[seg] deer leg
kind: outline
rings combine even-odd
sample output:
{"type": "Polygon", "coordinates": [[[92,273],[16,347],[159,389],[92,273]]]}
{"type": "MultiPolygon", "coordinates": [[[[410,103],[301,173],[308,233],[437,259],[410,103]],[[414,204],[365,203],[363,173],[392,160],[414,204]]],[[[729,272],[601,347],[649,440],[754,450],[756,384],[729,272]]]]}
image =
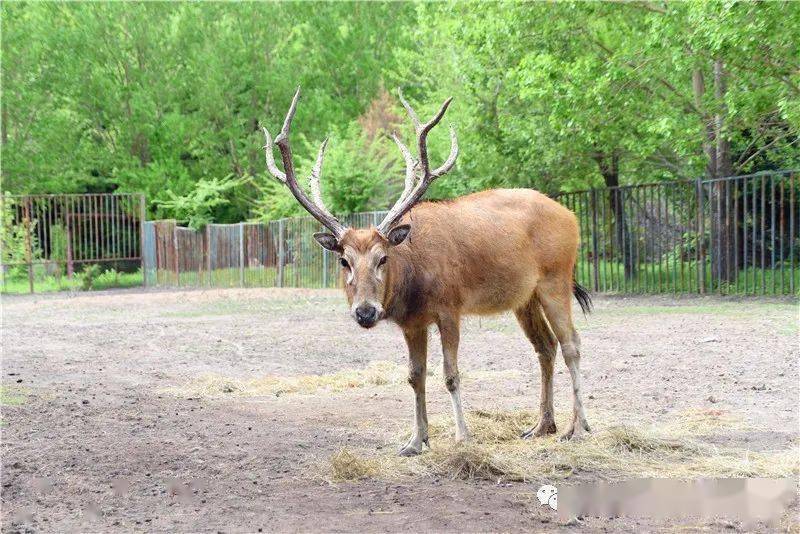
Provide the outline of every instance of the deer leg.
{"type": "Polygon", "coordinates": [[[524,439],[542,436],[556,432],[556,425],[554,419],[553,392],[553,374],[557,345],[557,341],[551,331],[543,315],[538,298],[534,295],[526,306],[514,312],[529,341],[533,344],[539,360],[541,374],[540,415],[537,425],[526,431],[520,436],[524,439]]]}
{"type": "Polygon", "coordinates": [[[561,346],[563,357],[570,373],[573,389],[573,413],[571,422],[566,432],[562,435],[561,439],[579,439],[590,429],[585,414],[581,398],[581,379],[579,366],[580,360],[580,339],[574,328],[572,320],[571,298],[572,284],[571,280],[566,280],[551,286],[540,293],[542,306],[552,329],[561,346]]]}
{"type": "Polygon", "coordinates": [[[457,355],[460,333],[460,325],[457,317],[445,317],[440,319],[438,325],[441,337],[443,352],[443,368],[446,387],[450,394],[456,428],[455,437],[457,442],[467,441],[469,437],[463,411],[460,394],[460,379],[457,362],[457,355]]]}
{"type": "Polygon", "coordinates": [[[427,358],[427,327],[404,330],[404,335],[409,351],[409,375],[408,380],[414,391],[415,397],[414,424],[412,435],[409,441],[399,450],[399,455],[404,456],[416,455],[422,452],[423,444],[428,445],[428,424],[425,393],[427,358]]]}

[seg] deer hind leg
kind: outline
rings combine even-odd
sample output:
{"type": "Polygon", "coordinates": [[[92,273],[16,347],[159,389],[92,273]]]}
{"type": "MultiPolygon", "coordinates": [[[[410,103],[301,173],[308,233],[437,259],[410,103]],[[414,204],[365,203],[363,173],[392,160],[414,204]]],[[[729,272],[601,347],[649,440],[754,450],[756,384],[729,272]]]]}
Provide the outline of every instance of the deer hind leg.
{"type": "Polygon", "coordinates": [[[552,281],[543,281],[540,285],[538,290],[544,313],[553,331],[561,346],[563,357],[570,373],[573,389],[573,411],[571,423],[566,432],[562,435],[562,439],[581,438],[585,432],[590,430],[585,414],[581,398],[581,379],[579,366],[580,360],[580,339],[573,326],[571,301],[572,295],[572,282],[570,277],[564,280],[552,281]]]}
{"type": "Polygon", "coordinates": [[[428,445],[428,423],[425,397],[427,357],[427,341],[428,331],[426,327],[404,330],[404,335],[409,351],[409,375],[408,380],[414,391],[415,397],[414,426],[411,438],[399,452],[400,456],[413,456],[422,452],[423,444],[428,445]]]}
{"type": "Polygon", "coordinates": [[[460,333],[460,326],[458,317],[444,317],[439,320],[438,325],[441,337],[443,352],[443,368],[446,387],[450,394],[456,429],[455,436],[456,442],[468,441],[469,437],[463,411],[460,394],[460,377],[457,362],[457,356],[460,333]]]}
{"type": "Polygon", "coordinates": [[[553,372],[558,343],[546,321],[538,298],[534,295],[526,305],[514,312],[529,341],[533,344],[539,360],[541,375],[540,414],[538,424],[520,435],[524,439],[542,436],[556,432],[556,425],[554,419],[553,392],[553,372]]]}

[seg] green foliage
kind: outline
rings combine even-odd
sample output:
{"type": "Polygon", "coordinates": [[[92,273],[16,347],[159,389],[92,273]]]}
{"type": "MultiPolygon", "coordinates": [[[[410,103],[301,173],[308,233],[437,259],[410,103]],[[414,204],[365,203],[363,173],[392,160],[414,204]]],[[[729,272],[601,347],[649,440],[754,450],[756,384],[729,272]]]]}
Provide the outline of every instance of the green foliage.
{"type": "Polygon", "coordinates": [[[85,291],[93,289],[94,282],[97,277],[101,274],[101,267],[97,264],[92,264],[90,265],[86,265],[82,271],[79,276],[81,281],[81,289],[85,291]]]}
{"type": "Polygon", "coordinates": [[[54,262],[56,270],[58,268],[58,276],[60,276],[67,259],[67,235],[66,228],[60,224],[55,224],[50,226],[49,232],[50,246],[50,259],[54,262]]]}
{"type": "Polygon", "coordinates": [[[14,214],[17,208],[15,201],[7,195],[3,195],[0,199],[0,244],[2,255],[2,264],[7,266],[4,276],[15,277],[26,276],[27,268],[24,264],[28,261],[28,245],[25,234],[30,230],[30,258],[35,260],[41,257],[41,252],[36,235],[36,220],[31,220],[27,227],[25,223],[15,224],[14,214]]]}
{"type": "MultiPolygon", "coordinates": [[[[383,134],[396,128],[408,142],[413,134],[393,93],[389,98],[383,88],[401,86],[421,116],[428,117],[448,95],[455,98],[446,120],[456,124],[462,153],[454,171],[431,188],[430,197],[448,197],[490,187],[534,187],[550,193],[603,185],[616,179],[623,184],[702,175],[707,169],[707,125],[719,123],[719,137],[730,142],[730,173],[800,167],[800,77],[797,29],[800,25],[800,4],[789,2],[697,2],[428,3],[424,2],[278,3],[2,3],[2,81],[5,88],[2,101],[3,187],[14,193],[103,192],[144,192],[151,216],[188,220],[193,225],[295,215],[302,211],[283,187],[268,178],[264,165],[262,125],[277,133],[296,85],[304,88],[292,129],[293,150],[303,177],[309,170],[323,137],[332,136],[323,173],[325,198],[336,213],[387,207],[402,181],[400,156],[383,134]],[[714,62],[724,65],[726,89],[715,94],[714,62]],[[705,82],[704,91],[694,90],[697,76],[705,82]]],[[[431,161],[442,161],[449,149],[446,128],[440,127],[430,137],[431,161]]]]}
{"type": "Polygon", "coordinates": [[[192,229],[202,229],[205,225],[223,217],[218,216],[221,208],[227,206],[231,203],[229,195],[232,190],[242,184],[243,180],[236,180],[229,176],[223,179],[202,179],[197,183],[196,187],[184,195],[178,196],[169,189],[166,190],[167,199],[158,201],[158,208],[162,211],[168,213],[180,223],[185,224],[192,229]]]}

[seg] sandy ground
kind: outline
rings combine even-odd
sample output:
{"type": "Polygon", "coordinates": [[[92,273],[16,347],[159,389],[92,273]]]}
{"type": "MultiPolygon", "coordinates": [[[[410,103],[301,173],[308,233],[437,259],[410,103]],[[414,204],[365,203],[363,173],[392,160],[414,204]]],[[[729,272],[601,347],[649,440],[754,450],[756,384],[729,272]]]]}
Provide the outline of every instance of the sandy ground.
{"type": "MultiPolygon", "coordinates": [[[[423,478],[333,483],[324,480],[325,459],[343,447],[396,449],[409,422],[413,399],[409,386],[362,388],[336,393],[292,394],[253,398],[225,397],[209,399],[180,394],[180,389],[208,372],[238,379],[332,373],[386,359],[405,365],[405,353],[400,331],[387,323],[365,332],[347,316],[343,298],[337,291],[255,289],[200,291],[126,291],[3,298],[2,531],[493,531],[563,529],[627,531],[674,529],[727,530],[741,528],[737,522],[686,520],[682,523],[590,518],[566,526],[535,500],[536,484],[423,478]]],[[[733,413],[761,430],[729,433],[711,438],[755,451],[786,449],[798,436],[798,308],[794,301],[664,297],[596,298],[596,312],[577,323],[583,342],[582,370],[589,422],[595,409],[618,414],[620,418],[658,421],[672,419],[689,409],[713,409],[733,413]]],[[[532,350],[511,316],[465,320],[459,362],[465,374],[496,370],[505,380],[469,380],[462,388],[466,409],[533,410],[538,404],[538,368],[532,350]]],[[[556,378],[556,410],[570,408],[569,375],[559,357],[556,378]]],[[[450,412],[445,387],[433,379],[428,384],[430,415],[450,412]]],[[[433,334],[429,366],[441,366],[441,351],[433,334]]]]}

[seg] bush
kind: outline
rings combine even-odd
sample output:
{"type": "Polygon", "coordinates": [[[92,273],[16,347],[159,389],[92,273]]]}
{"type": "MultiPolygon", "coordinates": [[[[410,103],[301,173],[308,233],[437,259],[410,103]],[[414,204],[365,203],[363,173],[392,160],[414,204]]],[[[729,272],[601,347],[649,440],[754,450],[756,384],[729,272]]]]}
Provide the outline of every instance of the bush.
{"type": "Polygon", "coordinates": [[[95,264],[85,266],[80,276],[81,284],[81,288],[85,291],[92,290],[95,280],[101,273],[101,266],[95,264]]]}

